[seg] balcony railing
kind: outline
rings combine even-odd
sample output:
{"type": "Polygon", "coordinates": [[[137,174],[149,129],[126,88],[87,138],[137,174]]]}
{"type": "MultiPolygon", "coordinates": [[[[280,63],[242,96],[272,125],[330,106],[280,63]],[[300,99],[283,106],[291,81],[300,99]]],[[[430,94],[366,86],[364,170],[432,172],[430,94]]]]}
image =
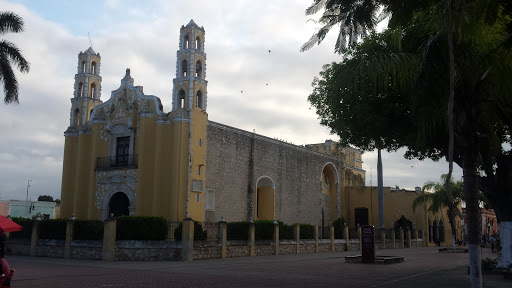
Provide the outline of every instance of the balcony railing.
{"type": "Polygon", "coordinates": [[[99,170],[120,169],[127,168],[138,168],[138,155],[134,154],[128,154],[130,155],[125,155],[118,157],[98,157],[96,163],[96,169],[99,170]]]}

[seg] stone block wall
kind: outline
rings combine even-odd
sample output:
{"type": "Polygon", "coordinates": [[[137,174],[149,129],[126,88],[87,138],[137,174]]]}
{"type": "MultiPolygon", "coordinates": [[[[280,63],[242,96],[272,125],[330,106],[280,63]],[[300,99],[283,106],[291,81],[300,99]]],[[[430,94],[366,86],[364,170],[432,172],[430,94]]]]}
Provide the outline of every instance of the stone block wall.
{"type": "Polygon", "coordinates": [[[153,241],[131,240],[124,240],[122,241],[116,241],[115,260],[118,261],[160,261],[181,260],[181,243],[173,241],[153,241]]]}
{"type": "Polygon", "coordinates": [[[35,251],[35,255],[41,257],[64,258],[64,250],[65,242],[66,241],[62,240],[39,239],[37,242],[35,251]]]}
{"type": "MultiPolygon", "coordinates": [[[[263,176],[271,178],[275,186],[275,218],[289,224],[298,223],[308,223],[320,226],[322,205],[321,178],[324,166],[328,163],[332,163],[336,167],[340,180],[342,177],[343,165],[340,159],[329,155],[320,153],[298,146],[210,121],[207,126],[207,149],[206,180],[205,187],[215,191],[215,210],[206,212],[206,221],[218,221],[222,215],[227,222],[255,219],[257,180],[263,176]]],[[[339,203],[340,191],[337,192],[337,199],[332,199],[339,203]]],[[[341,211],[336,211],[337,215],[341,215],[341,211]]]]}
{"type": "Polygon", "coordinates": [[[18,238],[9,238],[6,244],[6,252],[7,254],[16,255],[29,256],[30,254],[31,241],[30,239],[18,238]]]}
{"type": "Polygon", "coordinates": [[[75,259],[100,260],[101,260],[102,250],[102,241],[98,240],[76,240],[71,242],[70,249],[70,258],[75,259]]]}

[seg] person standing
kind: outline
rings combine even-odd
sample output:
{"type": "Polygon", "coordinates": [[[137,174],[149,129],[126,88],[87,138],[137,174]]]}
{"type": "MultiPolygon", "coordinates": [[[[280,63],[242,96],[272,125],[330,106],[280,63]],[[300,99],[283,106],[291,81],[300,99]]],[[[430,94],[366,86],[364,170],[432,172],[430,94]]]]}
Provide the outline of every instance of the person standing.
{"type": "Polygon", "coordinates": [[[495,239],[492,234],[489,239],[490,245],[491,245],[491,249],[492,253],[494,253],[495,243],[496,240],[495,239]]]}

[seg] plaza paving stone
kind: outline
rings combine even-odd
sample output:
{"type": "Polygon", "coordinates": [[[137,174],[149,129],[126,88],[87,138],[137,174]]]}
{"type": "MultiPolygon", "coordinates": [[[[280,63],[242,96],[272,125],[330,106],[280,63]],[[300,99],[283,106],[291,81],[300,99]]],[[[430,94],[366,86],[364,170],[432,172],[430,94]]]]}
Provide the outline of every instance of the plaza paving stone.
{"type": "MultiPolygon", "coordinates": [[[[467,287],[469,276],[467,272],[468,254],[438,253],[437,248],[413,248],[409,249],[377,250],[377,255],[400,255],[405,257],[405,261],[401,263],[383,265],[375,264],[345,263],[344,256],[359,254],[355,251],[347,252],[236,258],[192,261],[194,262],[138,262],[134,261],[112,262],[19,256],[7,256],[10,266],[16,270],[11,286],[16,288],[31,287],[147,287],[394,287],[467,287]]],[[[484,287],[512,287],[512,280],[505,280],[502,275],[484,274],[484,287]]],[[[483,248],[483,257],[497,257],[491,253],[489,248],[483,248]]]]}

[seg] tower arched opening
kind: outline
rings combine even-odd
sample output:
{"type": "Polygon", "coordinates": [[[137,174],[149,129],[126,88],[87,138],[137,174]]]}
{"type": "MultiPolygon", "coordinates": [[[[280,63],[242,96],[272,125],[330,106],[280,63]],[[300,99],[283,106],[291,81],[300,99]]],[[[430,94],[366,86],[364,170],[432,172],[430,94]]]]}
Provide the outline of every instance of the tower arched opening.
{"type": "Polygon", "coordinates": [[[266,176],[261,176],[257,181],[256,188],[257,186],[256,201],[256,220],[271,220],[275,219],[275,186],[274,182],[270,177],[266,176]]]}
{"type": "Polygon", "coordinates": [[[200,78],[202,77],[202,64],[200,60],[199,59],[196,63],[195,71],[196,73],[195,77],[200,78]]]}
{"type": "Polygon", "coordinates": [[[187,76],[188,66],[187,68],[188,64],[186,60],[183,60],[181,64],[182,72],[182,77],[186,77],[187,76]]]}
{"type": "Polygon", "coordinates": [[[85,73],[86,71],[86,62],[84,61],[81,62],[81,67],[80,71],[81,73],[85,73]]]}
{"type": "Polygon", "coordinates": [[[83,97],[83,94],[84,86],[82,82],[79,82],[78,86],[77,97],[83,97]]]}
{"type": "Polygon", "coordinates": [[[203,99],[201,90],[198,90],[196,94],[196,107],[201,108],[202,110],[203,106],[203,99]]]}
{"type": "Polygon", "coordinates": [[[201,50],[201,40],[199,36],[197,37],[196,38],[195,43],[195,47],[197,50],[201,50]]]}
{"type": "Polygon", "coordinates": [[[95,83],[93,83],[91,84],[90,93],[90,97],[96,99],[97,97],[97,91],[95,83]]]}
{"type": "Polygon", "coordinates": [[[80,122],[79,121],[79,110],[77,107],[74,111],[74,114],[73,119],[74,123],[72,123],[76,126],[78,126],[80,122]]]}
{"type": "Polygon", "coordinates": [[[189,49],[189,35],[185,35],[184,38],[183,49],[189,49]]]}
{"type": "Polygon", "coordinates": [[[97,70],[96,63],[94,60],[91,64],[91,74],[95,74],[93,75],[97,74],[97,70]]]}
{"type": "Polygon", "coordinates": [[[178,105],[179,109],[181,109],[185,108],[185,91],[182,89],[181,88],[178,94],[178,105]]]}

